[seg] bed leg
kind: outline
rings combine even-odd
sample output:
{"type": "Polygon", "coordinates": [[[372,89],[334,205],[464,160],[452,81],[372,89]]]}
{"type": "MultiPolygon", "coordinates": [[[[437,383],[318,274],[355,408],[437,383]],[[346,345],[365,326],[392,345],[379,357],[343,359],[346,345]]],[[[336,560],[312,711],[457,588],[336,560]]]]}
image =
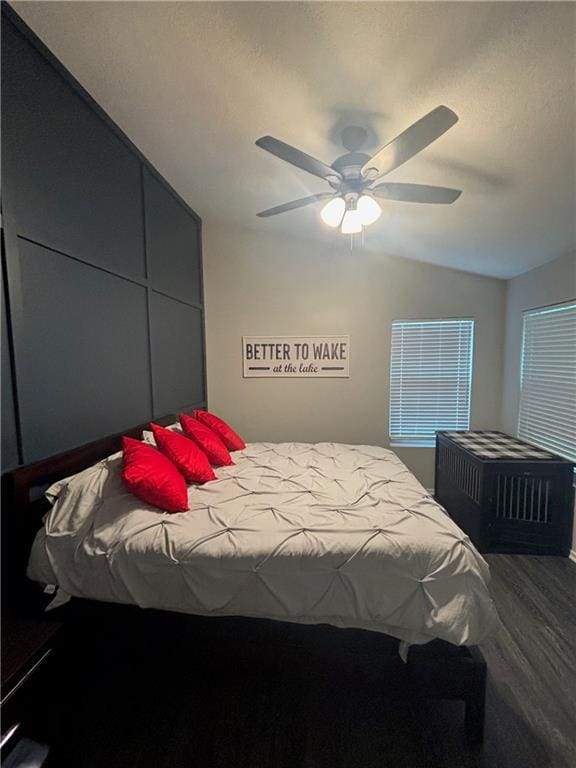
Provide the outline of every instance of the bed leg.
{"type": "Polygon", "coordinates": [[[467,738],[473,743],[479,744],[483,742],[484,732],[486,689],[487,676],[486,671],[486,663],[481,653],[477,647],[470,648],[473,664],[473,677],[469,692],[464,696],[465,706],[465,726],[467,738]]]}
{"type": "Polygon", "coordinates": [[[484,733],[484,724],[485,710],[484,698],[480,701],[478,698],[470,697],[465,700],[465,727],[468,740],[473,743],[478,744],[483,743],[484,733]]]}

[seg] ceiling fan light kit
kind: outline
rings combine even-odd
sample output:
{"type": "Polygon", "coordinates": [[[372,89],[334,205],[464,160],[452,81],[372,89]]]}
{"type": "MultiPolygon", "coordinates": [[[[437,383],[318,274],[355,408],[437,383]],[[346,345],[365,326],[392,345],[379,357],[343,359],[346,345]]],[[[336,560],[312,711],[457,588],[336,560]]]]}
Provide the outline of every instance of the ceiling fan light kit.
{"type": "Polygon", "coordinates": [[[458,116],[446,106],[439,106],[427,114],[382,148],[372,157],[359,151],[366,139],[366,130],[353,126],[343,130],[343,142],[349,152],[336,159],[330,166],[271,136],[264,136],[256,141],[256,145],[285,161],[327,182],[334,191],[314,195],[271,208],[256,214],[260,217],[268,217],[328,199],[320,214],[322,221],[331,228],[340,228],[341,234],[356,234],[380,218],[382,211],[374,197],[396,201],[416,203],[447,204],[453,203],[461,194],[460,190],[434,186],[402,183],[374,183],[407,161],[437,139],[458,121],[458,116]]]}
{"type": "Polygon", "coordinates": [[[382,213],[381,207],[373,197],[363,194],[365,195],[360,196],[357,202],[357,209],[359,213],[361,221],[364,226],[369,226],[378,220],[382,213]]]}
{"type": "Polygon", "coordinates": [[[331,199],[322,209],[320,215],[323,221],[330,227],[335,228],[340,227],[341,234],[357,234],[361,232],[363,227],[373,223],[382,215],[381,207],[372,197],[351,192],[346,194],[345,199],[339,196],[331,199]]]}
{"type": "Polygon", "coordinates": [[[340,230],[342,234],[357,234],[362,232],[362,223],[360,214],[356,207],[351,205],[347,209],[341,224],[340,230]]]}
{"type": "Polygon", "coordinates": [[[346,203],[342,197],[334,197],[322,207],[320,215],[324,223],[328,226],[334,228],[339,227],[342,222],[346,209],[346,203]]]}

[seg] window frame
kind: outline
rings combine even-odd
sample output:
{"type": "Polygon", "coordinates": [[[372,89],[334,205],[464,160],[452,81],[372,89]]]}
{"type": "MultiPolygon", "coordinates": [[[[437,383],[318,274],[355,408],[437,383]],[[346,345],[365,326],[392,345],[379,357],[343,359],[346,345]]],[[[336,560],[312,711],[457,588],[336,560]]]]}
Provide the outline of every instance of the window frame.
{"type": "MultiPolygon", "coordinates": [[[[537,315],[543,315],[570,309],[576,309],[576,297],[567,301],[526,309],[522,311],[522,323],[519,368],[518,381],[519,385],[518,394],[518,401],[516,423],[516,434],[518,438],[526,441],[551,452],[569,461],[574,461],[575,459],[568,456],[549,444],[535,440],[533,436],[521,433],[522,406],[523,398],[525,371],[525,351],[527,340],[527,327],[526,322],[529,317],[537,315]]],[[[575,468],[575,483],[576,481],[576,466],[575,468]]]]}
{"type": "MultiPolygon", "coordinates": [[[[475,345],[476,319],[472,316],[447,317],[411,318],[396,318],[392,320],[390,334],[390,359],[389,386],[389,410],[388,437],[390,447],[407,448],[411,447],[426,448],[434,448],[436,443],[436,435],[423,437],[392,435],[392,409],[393,405],[392,390],[392,381],[393,367],[392,363],[393,347],[393,333],[395,324],[433,324],[461,322],[470,323],[470,336],[468,370],[467,374],[468,380],[468,397],[466,418],[467,422],[466,429],[470,429],[473,391],[473,380],[475,345]]],[[[455,429],[449,425],[444,427],[438,427],[435,432],[444,430],[455,429]]]]}

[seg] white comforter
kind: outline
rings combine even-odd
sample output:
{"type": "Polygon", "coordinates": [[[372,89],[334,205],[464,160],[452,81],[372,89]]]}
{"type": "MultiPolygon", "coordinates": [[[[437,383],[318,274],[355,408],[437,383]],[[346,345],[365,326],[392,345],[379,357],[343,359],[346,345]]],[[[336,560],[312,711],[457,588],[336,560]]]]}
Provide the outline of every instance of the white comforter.
{"type": "Polygon", "coordinates": [[[189,488],[190,512],[169,515],[141,503],[125,490],[120,477],[121,458],[118,453],[70,479],[58,483],[49,490],[56,501],[34,546],[29,566],[29,576],[38,581],[55,583],[68,595],[206,615],[234,615],[362,628],[386,633],[410,643],[422,643],[438,637],[459,645],[480,643],[493,629],[496,616],[487,588],[489,568],[471,543],[392,451],[377,447],[334,444],[254,443],[233,454],[235,466],[217,469],[218,479],[203,486],[189,488]]]}

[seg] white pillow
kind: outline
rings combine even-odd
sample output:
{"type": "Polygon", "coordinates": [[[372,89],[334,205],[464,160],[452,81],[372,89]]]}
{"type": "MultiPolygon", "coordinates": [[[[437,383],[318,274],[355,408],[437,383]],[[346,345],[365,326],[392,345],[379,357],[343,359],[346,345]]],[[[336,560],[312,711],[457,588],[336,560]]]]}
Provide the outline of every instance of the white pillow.
{"type": "MultiPolygon", "coordinates": [[[[156,442],[152,430],[144,430],[142,434],[142,438],[143,442],[151,445],[156,446],[156,442]]],[[[182,432],[179,422],[176,422],[165,427],[168,430],[182,432]]]]}
{"type": "MultiPolygon", "coordinates": [[[[74,481],[89,471],[105,463],[116,459],[122,455],[122,450],[105,458],[88,468],[80,472],[57,481],[49,487],[44,493],[46,498],[52,506],[63,491],[74,481]]],[[[143,430],[142,437],[143,442],[156,446],[156,443],[152,432],[148,430],[143,430]]],[[[179,422],[175,422],[165,427],[171,430],[180,430],[179,422]]]]}
{"type": "Polygon", "coordinates": [[[121,450],[105,458],[93,465],[77,473],[57,481],[48,487],[44,494],[45,497],[52,506],[64,490],[68,488],[72,484],[74,484],[78,481],[82,482],[82,480],[92,474],[93,470],[109,462],[118,459],[123,455],[121,450]]]}

